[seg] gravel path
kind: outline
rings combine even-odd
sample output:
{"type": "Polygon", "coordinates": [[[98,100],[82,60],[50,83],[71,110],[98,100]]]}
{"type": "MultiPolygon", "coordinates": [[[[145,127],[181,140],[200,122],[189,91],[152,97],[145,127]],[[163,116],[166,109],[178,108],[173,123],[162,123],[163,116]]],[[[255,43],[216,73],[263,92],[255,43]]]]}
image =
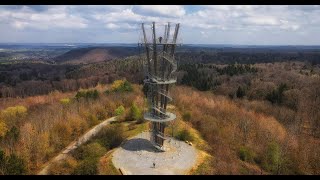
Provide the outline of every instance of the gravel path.
{"type": "Polygon", "coordinates": [[[184,142],[172,139],[168,140],[168,150],[165,152],[158,152],[151,144],[149,140],[149,132],[144,132],[130,139],[126,142],[113,153],[112,161],[114,165],[117,169],[121,168],[121,170],[124,174],[141,175],[161,175],[159,174],[173,175],[186,174],[192,167],[196,165],[197,159],[198,158],[197,151],[194,147],[189,145],[184,142]],[[153,168],[153,163],[155,163],[155,168],[153,168]]]}
{"type": "Polygon", "coordinates": [[[109,124],[110,122],[115,121],[115,116],[104,121],[97,125],[87,132],[77,140],[73,142],[68,146],[58,155],[48,162],[45,166],[38,174],[39,175],[47,175],[48,173],[48,171],[51,165],[52,164],[61,160],[62,160],[69,156],[68,155],[69,153],[88,141],[95,135],[105,126],[109,124]]]}

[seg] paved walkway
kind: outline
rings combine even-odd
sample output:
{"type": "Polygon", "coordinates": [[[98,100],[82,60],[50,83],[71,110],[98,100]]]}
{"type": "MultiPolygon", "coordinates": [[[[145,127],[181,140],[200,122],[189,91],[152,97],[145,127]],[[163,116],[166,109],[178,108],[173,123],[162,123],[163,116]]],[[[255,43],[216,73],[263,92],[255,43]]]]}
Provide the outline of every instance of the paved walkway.
{"type": "Polygon", "coordinates": [[[124,174],[141,175],[156,175],[161,174],[172,175],[187,174],[196,164],[198,156],[197,151],[194,147],[189,145],[184,142],[173,139],[168,140],[168,150],[165,152],[160,152],[155,149],[151,144],[149,140],[149,132],[144,132],[130,139],[126,142],[113,153],[112,161],[114,165],[117,169],[121,168],[121,170],[124,174]],[[155,163],[155,168],[153,167],[153,163],[155,163]]]}
{"type": "Polygon", "coordinates": [[[68,146],[58,155],[48,162],[45,166],[38,174],[39,175],[47,175],[50,167],[53,163],[60,161],[64,159],[68,156],[69,153],[88,141],[98,133],[102,128],[110,123],[110,122],[115,121],[115,116],[104,121],[97,125],[87,132],[77,140],[73,142],[68,146]]]}

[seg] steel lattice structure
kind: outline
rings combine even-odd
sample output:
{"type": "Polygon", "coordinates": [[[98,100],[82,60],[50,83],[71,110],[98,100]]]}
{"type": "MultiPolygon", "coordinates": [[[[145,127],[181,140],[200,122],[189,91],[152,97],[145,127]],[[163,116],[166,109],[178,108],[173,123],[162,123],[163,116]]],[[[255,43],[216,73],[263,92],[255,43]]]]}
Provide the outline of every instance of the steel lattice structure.
{"type": "Polygon", "coordinates": [[[163,37],[156,37],[156,26],[154,21],[151,26],[151,37],[148,39],[144,23],[143,22],[141,26],[143,35],[142,42],[140,45],[144,45],[145,51],[145,57],[143,60],[144,73],[145,75],[144,84],[146,87],[147,91],[146,95],[148,100],[148,104],[149,110],[144,115],[145,120],[151,121],[150,134],[150,140],[152,144],[160,150],[164,150],[165,130],[166,122],[168,122],[176,119],[176,115],[167,111],[167,105],[169,101],[172,101],[172,99],[168,93],[170,84],[171,85],[177,82],[174,73],[177,69],[177,63],[174,57],[175,51],[177,44],[177,38],[180,24],[175,24],[175,29],[173,34],[170,34],[170,22],[164,26],[164,32],[163,37]]]}

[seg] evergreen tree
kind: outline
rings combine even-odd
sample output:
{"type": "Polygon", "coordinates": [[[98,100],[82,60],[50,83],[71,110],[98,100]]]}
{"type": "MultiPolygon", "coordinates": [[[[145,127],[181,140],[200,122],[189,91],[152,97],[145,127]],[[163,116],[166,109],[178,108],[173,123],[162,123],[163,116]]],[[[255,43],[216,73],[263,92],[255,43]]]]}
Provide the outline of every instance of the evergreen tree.
{"type": "Polygon", "coordinates": [[[240,86],[239,86],[236,92],[236,96],[239,98],[241,98],[245,96],[246,94],[245,89],[240,86]]]}
{"type": "Polygon", "coordinates": [[[0,149],[0,175],[4,175],[5,174],[6,160],[6,156],[3,150],[0,149]]]}
{"type": "Polygon", "coordinates": [[[6,174],[13,175],[22,175],[26,173],[26,169],[25,164],[23,160],[24,159],[22,159],[14,154],[11,154],[8,159],[6,166],[6,174]]]}
{"type": "Polygon", "coordinates": [[[283,102],[283,98],[284,94],[283,96],[284,91],[288,89],[287,85],[283,83],[281,83],[278,88],[272,91],[271,93],[267,94],[266,99],[272,103],[273,104],[281,104],[283,102]]]}
{"type": "Polygon", "coordinates": [[[0,175],[21,175],[26,174],[27,170],[26,169],[25,163],[23,159],[19,157],[14,154],[9,155],[11,156],[6,156],[5,152],[4,151],[0,149],[0,175]]]}

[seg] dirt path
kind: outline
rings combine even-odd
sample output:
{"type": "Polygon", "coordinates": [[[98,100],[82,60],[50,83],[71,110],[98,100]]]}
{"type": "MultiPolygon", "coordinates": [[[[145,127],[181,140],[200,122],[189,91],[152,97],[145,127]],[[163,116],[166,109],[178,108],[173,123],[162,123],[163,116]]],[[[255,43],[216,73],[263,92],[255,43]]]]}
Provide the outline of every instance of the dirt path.
{"type": "Polygon", "coordinates": [[[116,149],[112,156],[113,156],[112,161],[115,167],[123,172],[123,174],[132,175],[154,175],[158,174],[167,175],[178,175],[187,174],[196,164],[199,157],[198,152],[194,147],[189,145],[184,142],[176,140],[172,138],[168,141],[169,145],[169,149],[165,152],[156,152],[154,148],[151,144],[149,140],[149,133],[145,132],[127,140],[122,146],[116,149]],[[153,167],[153,163],[155,163],[155,167],[153,167]]]}
{"type": "Polygon", "coordinates": [[[69,146],[68,146],[59,154],[48,162],[46,164],[42,170],[37,174],[40,175],[47,175],[48,173],[48,171],[51,165],[52,164],[61,160],[65,159],[71,151],[75,150],[76,148],[90,140],[93,136],[97,134],[102,128],[110,123],[110,122],[115,121],[115,117],[112,117],[102,122],[94,127],[88,131],[77,140],[72,142],[69,146]]]}

